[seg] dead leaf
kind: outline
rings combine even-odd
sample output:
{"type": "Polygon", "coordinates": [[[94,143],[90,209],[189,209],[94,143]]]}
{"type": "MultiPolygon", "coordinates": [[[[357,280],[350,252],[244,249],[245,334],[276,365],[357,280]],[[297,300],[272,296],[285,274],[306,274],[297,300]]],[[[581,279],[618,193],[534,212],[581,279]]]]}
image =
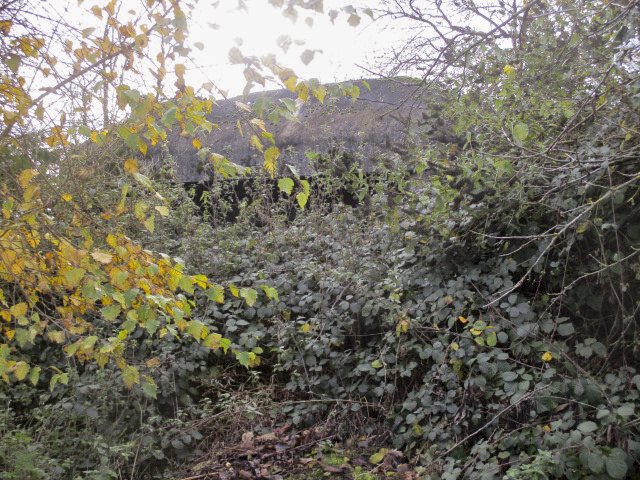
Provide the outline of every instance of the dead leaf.
{"type": "Polygon", "coordinates": [[[334,473],[341,473],[343,472],[343,468],[329,465],[326,465],[320,462],[319,462],[321,466],[325,472],[334,473]]]}
{"type": "Polygon", "coordinates": [[[269,442],[278,440],[276,434],[272,432],[273,433],[269,433],[256,437],[255,441],[259,442],[269,442]]]}
{"type": "Polygon", "coordinates": [[[253,440],[254,437],[252,432],[247,432],[242,435],[242,442],[241,447],[245,449],[249,449],[253,448],[254,441],[253,440]]]}

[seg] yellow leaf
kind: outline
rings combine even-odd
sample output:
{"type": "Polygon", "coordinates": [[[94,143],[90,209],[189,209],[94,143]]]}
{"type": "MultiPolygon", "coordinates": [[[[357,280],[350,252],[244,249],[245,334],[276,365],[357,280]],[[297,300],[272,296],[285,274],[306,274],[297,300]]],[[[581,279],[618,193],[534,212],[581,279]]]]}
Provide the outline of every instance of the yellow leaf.
{"type": "Polygon", "coordinates": [[[96,5],[94,5],[91,9],[92,12],[97,18],[102,19],[102,11],[100,7],[96,5]]]}
{"type": "Polygon", "coordinates": [[[254,134],[255,135],[251,135],[250,140],[249,139],[250,144],[261,152],[263,152],[263,146],[259,138],[254,134]]]}
{"type": "Polygon", "coordinates": [[[19,177],[19,181],[20,185],[23,189],[26,188],[29,183],[34,176],[38,175],[38,171],[31,169],[27,169],[22,171],[19,177]]]}
{"type": "Polygon", "coordinates": [[[66,202],[70,202],[72,199],[73,198],[72,195],[68,194],[64,194],[60,196],[62,197],[62,199],[66,202]]]}
{"type": "Polygon", "coordinates": [[[91,257],[96,261],[103,264],[107,264],[111,263],[113,259],[113,255],[107,253],[96,251],[95,251],[91,253],[91,257]]]}
{"type": "Polygon", "coordinates": [[[183,78],[186,69],[185,65],[181,64],[176,64],[175,67],[175,72],[178,77],[179,78],[183,78]]]}
{"type": "Polygon", "coordinates": [[[506,65],[503,69],[504,73],[505,73],[508,75],[512,74],[515,70],[515,68],[514,67],[510,65],[506,65]]]}
{"type": "Polygon", "coordinates": [[[264,153],[264,166],[268,173],[273,177],[276,171],[277,167],[277,160],[280,155],[279,149],[275,146],[270,146],[264,153]]]}
{"type": "Polygon", "coordinates": [[[300,331],[306,334],[307,333],[310,331],[310,326],[308,323],[304,323],[306,324],[301,325],[299,329],[299,331],[300,331]]]}
{"type": "Polygon", "coordinates": [[[576,232],[577,233],[579,234],[585,232],[589,225],[589,223],[590,222],[586,221],[582,223],[577,227],[576,232]]]}
{"type": "Polygon", "coordinates": [[[65,335],[63,331],[58,330],[56,331],[50,331],[47,333],[47,337],[52,341],[58,344],[63,344],[65,341],[65,335]]]}
{"type": "Polygon", "coordinates": [[[144,227],[152,233],[154,232],[155,226],[155,219],[154,215],[150,215],[144,222],[144,227]]]}
{"type": "Polygon", "coordinates": [[[450,345],[453,350],[456,351],[459,349],[459,345],[455,342],[450,345]]]}
{"type": "Polygon", "coordinates": [[[296,91],[297,77],[295,76],[290,76],[284,83],[288,90],[294,92],[296,91]]]}
{"type": "Polygon", "coordinates": [[[117,244],[117,239],[114,235],[110,234],[106,237],[107,244],[111,246],[112,248],[116,248],[117,244]]]}
{"type": "Polygon", "coordinates": [[[138,170],[138,165],[136,160],[131,158],[130,158],[125,161],[124,166],[125,171],[131,174],[135,174],[138,170]]]}
{"type": "Polygon", "coordinates": [[[159,357],[155,357],[150,359],[146,362],[146,366],[148,367],[152,367],[161,363],[161,359],[159,357]]]}
{"type": "Polygon", "coordinates": [[[553,357],[550,351],[546,351],[541,357],[544,362],[548,362],[552,360],[553,358],[553,357]]]}
{"type": "Polygon", "coordinates": [[[195,284],[199,286],[199,287],[203,289],[207,288],[207,277],[203,275],[199,274],[201,275],[196,275],[192,277],[195,284]]]}
{"type": "Polygon", "coordinates": [[[266,128],[265,123],[263,120],[256,118],[254,118],[250,120],[250,123],[255,125],[259,127],[258,128],[264,132],[266,132],[266,128]]]}
{"type": "Polygon", "coordinates": [[[468,322],[468,319],[464,317],[460,316],[456,319],[459,321],[464,324],[468,322]]]}
{"type": "Polygon", "coordinates": [[[472,328],[471,330],[470,328],[470,332],[475,335],[479,335],[483,332],[481,330],[477,330],[472,328]]]}
{"type": "Polygon", "coordinates": [[[13,366],[14,372],[13,372],[17,380],[22,381],[26,376],[29,372],[30,368],[28,364],[27,363],[23,361],[19,361],[13,366]]]}
{"type": "Polygon", "coordinates": [[[201,149],[202,145],[199,139],[195,138],[192,141],[192,143],[193,147],[199,150],[201,149]]]}
{"type": "Polygon", "coordinates": [[[159,212],[161,216],[167,217],[168,215],[169,217],[169,211],[168,207],[164,206],[154,206],[155,210],[159,212]]]}
{"type": "Polygon", "coordinates": [[[9,311],[12,315],[16,318],[22,317],[26,315],[28,306],[24,301],[20,303],[12,306],[9,311]]]}

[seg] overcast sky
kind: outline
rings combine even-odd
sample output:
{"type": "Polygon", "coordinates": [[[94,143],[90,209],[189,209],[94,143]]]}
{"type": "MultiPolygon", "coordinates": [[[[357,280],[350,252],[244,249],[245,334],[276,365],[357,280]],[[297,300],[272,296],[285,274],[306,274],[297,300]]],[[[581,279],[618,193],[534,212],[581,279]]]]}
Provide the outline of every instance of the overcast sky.
{"type": "MultiPolygon", "coordinates": [[[[196,87],[209,80],[234,95],[241,93],[246,83],[242,73],[244,66],[231,65],[228,59],[228,50],[236,45],[245,56],[262,56],[273,52],[280,63],[291,68],[302,78],[317,78],[323,82],[336,82],[371,76],[355,64],[366,64],[375,57],[375,53],[391,41],[392,33],[381,31],[378,23],[373,22],[369,16],[362,14],[360,24],[355,27],[349,25],[347,21],[349,14],[342,11],[332,24],[327,13],[333,9],[339,10],[348,5],[360,6],[371,2],[335,0],[324,0],[324,14],[316,14],[304,9],[298,9],[299,16],[296,22],[284,17],[281,12],[268,4],[266,0],[245,0],[248,10],[237,9],[238,0],[220,0],[216,2],[201,0],[190,19],[190,30],[189,43],[205,45],[202,51],[194,47],[192,55],[193,64],[187,63],[188,72],[187,81],[196,87]],[[285,53],[277,44],[278,38],[286,34],[294,41],[285,53]],[[299,57],[306,49],[315,53],[312,61],[306,66],[299,57]],[[212,3],[219,4],[214,9],[212,3]]],[[[281,88],[273,83],[266,88],[281,88]]]]}

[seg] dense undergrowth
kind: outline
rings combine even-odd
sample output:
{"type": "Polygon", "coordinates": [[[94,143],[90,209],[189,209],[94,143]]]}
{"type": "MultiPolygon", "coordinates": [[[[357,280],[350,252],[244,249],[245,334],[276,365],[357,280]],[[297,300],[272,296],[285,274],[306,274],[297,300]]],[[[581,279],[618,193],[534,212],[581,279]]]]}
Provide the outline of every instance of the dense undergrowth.
{"type": "MultiPolygon", "coordinates": [[[[445,143],[431,139],[424,129],[413,132],[420,145],[411,152],[413,168],[379,174],[370,188],[356,168],[343,177],[327,176],[324,199],[290,223],[284,206],[263,199],[242,207],[237,223],[213,229],[182,189],[171,184],[170,169],[155,178],[155,188],[175,206],[170,217],[157,220],[156,235],[141,232],[133,222],[118,227],[146,247],[183,258],[188,269],[230,289],[255,288],[260,294],[251,299],[226,294],[223,304],[200,291],[191,295],[191,319],[231,340],[236,357],[206,348],[191,337],[152,337],[140,326],[127,337],[126,357],[157,384],[157,398],[123,386],[117,367],[81,361],[56,349],[44,337],[24,344],[24,359],[69,371],[68,383],[2,386],[0,458],[4,478],[174,478],[222,445],[238,443],[246,431],[261,435],[288,424],[298,431],[325,422],[334,426],[336,439],[385,432],[392,446],[407,453],[417,478],[616,479],[640,477],[640,389],[639,339],[640,238],[639,83],[637,66],[637,12],[629,1],[622,5],[598,5],[599,17],[572,17],[572,35],[559,26],[566,18],[540,14],[529,22],[527,34],[555,52],[553,63],[540,47],[516,52],[495,45],[476,49],[472,68],[446,78],[451,89],[434,108],[460,141],[445,143]],[[332,189],[350,188],[367,201],[355,209],[332,201],[332,189]]],[[[95,327],[108,336],[124,319],[95,327]]],[[[102,193],[117,196],[116,178],[102,193]]]]}

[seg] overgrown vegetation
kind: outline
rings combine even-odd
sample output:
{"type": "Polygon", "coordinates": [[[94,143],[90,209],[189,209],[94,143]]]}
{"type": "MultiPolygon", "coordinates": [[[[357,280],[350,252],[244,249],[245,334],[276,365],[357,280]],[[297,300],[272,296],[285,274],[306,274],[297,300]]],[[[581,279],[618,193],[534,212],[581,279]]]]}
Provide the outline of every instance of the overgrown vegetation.
{"type": "MultiPolygon", "coordinates": [[[[12,132],[37,104],[24,92],[17,95],[21,63],[44,57],[41,46],[12,37],[13,19],[0,22],[7,55],[3,55],[4,130],[0,154],[2,210],[0,237],[0,397],[5,406],[0,421],[0,466],[4,478],[181,478],[195,475],[283,476],[288,472],[269,455],[249,473],[219,455],[232,445],[255,454],[254,436],[287,452],[299,451],[354,478],[393,472],[396,478],[617,479],[639,477],[640,345],[638,317],[640,277],[639,153],[638,2],[536,1],[513,7],[498,1],[483,5],[463,1],[421,10],[412,2],[387,2],[386,14],[438,27],[436,36],[407,46],[389,73],[427,66],[421,87],[440,93],[413,131],[405,166],[378,175],[369,186],[356,161],[345,175],[327,171],[322,199],[296,177],[279,184],[286,202],[306,206],[296,195],[311,195],[308,207],[291,222],[283,205],[257,201],[242,207],[236,223],[213,227],[174,178],[171,159],[147,177],[131,151],[179,121],[204,134],[207,104],[184,91],[178,100],[152,99],[121,87],[119,98],[134,116],[114,136],[88,128],[91,144],[70,141],[60,123],[45,135],[12,132]],[[334,444],[360,437],[379,439],[357,470],[334,444]],[[356,209],[342,205],[327,193],[347,188],[363,201],[356,209]],[[474,17],[474,29],[455,26],[474,17]],[[392,460],[403,450],[409,465],[392,460]]],[[[171,30],[180,49],[183,16],[176,12],[171,30]]],[[[214,155],[220,175],[229,173],[227,160],[214,155]]],[[[304,97],[306,83],[287,82],[304,97]]],[[[264,159],[272,167],[278,156],[271,151],[264,159]]]]}

